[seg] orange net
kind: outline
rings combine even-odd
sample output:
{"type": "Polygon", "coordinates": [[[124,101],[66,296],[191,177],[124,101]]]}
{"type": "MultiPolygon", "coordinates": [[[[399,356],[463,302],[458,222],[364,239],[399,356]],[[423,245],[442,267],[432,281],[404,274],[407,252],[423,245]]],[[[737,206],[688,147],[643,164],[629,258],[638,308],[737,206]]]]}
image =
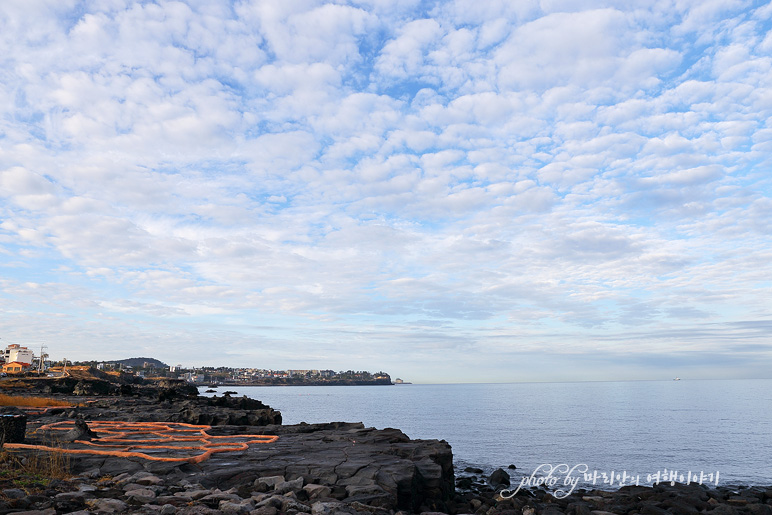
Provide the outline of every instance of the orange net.
{"type": "MultiPolygon", "coordinates": [[[[6,449],[25,449],[74,454],[87,454],[124,457],[135,457],[155,461],[201,463],[216,453],[240,451],[247,450],[251,444],[276,442],[278,435],[249,435],[215,436],[207,433],[211,426],[179,423],[157,422],[89,421],[89,428],[100,436],[97,441],[75,440],[72,448],[66,448],[27,444],[5,444],[6,449]]],[[[65,421],[41,426],[40,430],[68,431],[75,427],[73,421],[65,421]]]]}

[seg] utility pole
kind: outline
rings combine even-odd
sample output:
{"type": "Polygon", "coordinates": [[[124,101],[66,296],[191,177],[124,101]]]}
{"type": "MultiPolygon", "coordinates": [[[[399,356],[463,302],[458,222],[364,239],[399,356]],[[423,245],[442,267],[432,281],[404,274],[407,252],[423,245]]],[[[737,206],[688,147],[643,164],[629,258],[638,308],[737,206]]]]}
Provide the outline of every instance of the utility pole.
{"type": "Polygon", "coordinates": [[[41,344],[41,348],[39,358],[39,367],[38,371],[41,375],[44,369],[44,361],[47,356],[45,352],[46,347],[42,342],[41,344]]]}

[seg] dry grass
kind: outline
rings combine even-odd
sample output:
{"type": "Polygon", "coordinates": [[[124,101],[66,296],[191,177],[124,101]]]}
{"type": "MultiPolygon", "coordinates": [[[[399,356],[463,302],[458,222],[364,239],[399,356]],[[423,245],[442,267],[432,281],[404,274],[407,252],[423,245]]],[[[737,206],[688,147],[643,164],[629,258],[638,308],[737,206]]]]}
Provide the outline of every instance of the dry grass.
{"type": "Polygon", "coordinates": [[[0,450],[0,478],[11,481],[22,487],[36,483],[46,484],[53,479],[67,479],[71,477],[71,463],[70,456],[61,452],[33,452],[29,453],[11,452],[4,450],[0,450]]]}
{"type": "Polygon", "coordinates": [[[0,406],[48,407],[57,406],[65,407],[73,405],[71,403],[66,401],[43,397],[14,396],[10,395],[0,394],[0,406]]]}

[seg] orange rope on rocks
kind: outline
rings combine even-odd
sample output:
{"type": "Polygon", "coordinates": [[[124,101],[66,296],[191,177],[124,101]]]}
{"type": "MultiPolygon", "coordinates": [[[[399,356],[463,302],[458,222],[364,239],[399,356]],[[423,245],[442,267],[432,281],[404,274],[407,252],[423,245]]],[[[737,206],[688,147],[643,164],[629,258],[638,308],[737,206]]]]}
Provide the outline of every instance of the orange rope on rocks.
{"type": "Polygon", "coordinates": [[[64,406],[41,406],[37,407],[19,406],[18,408],[25,412],[26,414],[31,415],[42,415],[53,409],[73,409],[77,407],[69,404],[64,406]]]}
{"type": "MultiPolygon", "coordinates": [[[[250,444],[275,442],[279,436],[271,435],[249,435],[215,436],[207,433],[211,426],[179,423],[151,422],[89,421],[89,427],[100,435],[98,442],[79,440],[72,442],[87,448],[67,449],[42,445],[20,444],[4,444],[7,449],[27,449],[76,454],[90,454],[123,457],[136,457],[155,461],[201,463],[216,453],[247,450],[250,444]],[[197,455],[181,457],[169,457],[153,456],[143,452],[137,452],[132,449],[153,449],[171,451],[204,451],[197,455]],[[178,445],[186,442],[198,442],[198,445],[178,445]],[[224,439],[228,441],[215,442],[219,439],[224,439]]],[[[39,430],[68,430],[74,428],[74,422],[65,421],[41,426],[39,430]]]]}
{"type": "MultiPolygon", "coordinates": [[[[83,404],[75,404],[77,405],[69,404],[62,405],[42,406],[14,406],[30,415],[41,415],[45,414],[49,411],[55,409],[76,409],[83,404]]],[[[92,404],[96,403],[96,400],[86,400],[84,404],[92,404]]]]}

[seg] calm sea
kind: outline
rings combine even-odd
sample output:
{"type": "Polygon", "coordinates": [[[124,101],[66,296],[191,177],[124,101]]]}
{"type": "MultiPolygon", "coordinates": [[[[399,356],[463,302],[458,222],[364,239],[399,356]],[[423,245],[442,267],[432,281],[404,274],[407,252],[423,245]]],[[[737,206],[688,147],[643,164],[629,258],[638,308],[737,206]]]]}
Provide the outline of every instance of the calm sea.
{"type": "Polygon", "coordinates": [[[719,484],[772,484],[772,380],[675,381],[487,384],[360,386],[220,387],[220,392],[228,390],[260,400],[281,411],[285,424],[338,421],[363,422],[366,426],[399,428],[411,438],[443,439],[451,444],[457,469],[472,465],[488,471],[513,464],[517,466],[514,478],[545,470],[541,465],[586,465],[588,474],[598,471],[597,487],[604,487],[601,473],[620,475],[626,471],[629,483],[637,476],[641,485],[658,472],[704,474],[704,482],[710,483],[708,473],[718,477],[719,484]]]}

